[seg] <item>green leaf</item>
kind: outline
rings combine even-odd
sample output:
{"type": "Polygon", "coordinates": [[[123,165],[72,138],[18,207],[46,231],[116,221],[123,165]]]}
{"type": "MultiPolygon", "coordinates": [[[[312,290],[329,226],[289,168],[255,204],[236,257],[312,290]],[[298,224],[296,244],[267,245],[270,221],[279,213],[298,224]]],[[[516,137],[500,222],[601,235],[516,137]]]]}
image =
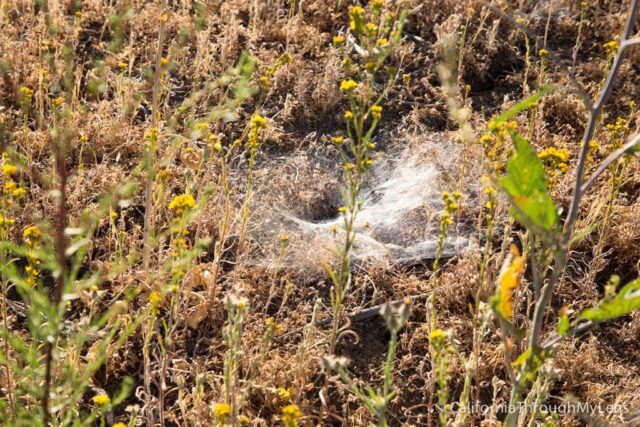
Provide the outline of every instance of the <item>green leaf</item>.
{"type": "Polygon", "coordinates": [[[640,309],[640,279],[636,279],[623,287],[614,297],[601,301],[594,307],[583,311],[578,318],[580,320],[590,320],[594,322],[602,322],[620,317],[626,315],[635,310],[640,309]]]}
{"type": "Polygon", "coordinates": [[[515,116],[522,111],[527,109],[540,100],[544,96],[553,91],[553,87],[549,85],[545,85],[540,87],[539,91],[515,105],[508,110],[489,122],[488,126],[490,131],[494,131],[497,130],[498,126],[515,116]]]}
{"type": "Polygon", "coordinates": [[[499,183],[504,191],[509,195],[512,203],[516,208],[516,214],[525,225],[532,224],[549,232],[557,223],[557,210],[548,193],[547,186],[547,180],[544,167],[527,141],[516,133],[512,133],[511,137],[515,147],[515,153],[507,163],[506,176],[500,179],[499,183]],[[522,214],[527,218],[521,218],[522,214]]]}
{"type": "Polygon", "coordinates": [[[640,152],[640,143],[631,147],[624,152],[627,154],[632,155],[636,153],[640,152]]]}
{"type": "Polygon", "coordinates": [[[563,337],[566,337],[571,325],[567,314],[567,310],[566,307],[561,310],[560,315],[557,331],[558,334],[563,337]]]}

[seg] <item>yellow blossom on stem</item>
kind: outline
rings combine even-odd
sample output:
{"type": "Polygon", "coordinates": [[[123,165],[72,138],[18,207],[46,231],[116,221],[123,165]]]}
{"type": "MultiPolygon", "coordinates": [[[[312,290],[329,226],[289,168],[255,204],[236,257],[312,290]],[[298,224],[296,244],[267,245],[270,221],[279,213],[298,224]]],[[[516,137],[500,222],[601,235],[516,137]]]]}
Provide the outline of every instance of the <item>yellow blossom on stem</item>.
{"type": "Polygon", "coordinates": [[[382,107],[378,105],[375,105],[371,107],[371,113],[374,119],[376,120],[380,120],[382,113],[382,107]]]}
{"type": "Polygon", "coordinates": [[[92,400],[96,405],[103,406],[104,406],[110,403],[110,399],[108,395],[102,394],[101,395],[97,395],[93,397],[92,396],[92,400]]]}
{"type": "Polygon", "coordinates": [[[345,37],[343,36],[339,35],[333,37],[333,44],[337,46],[339,46],[345,43],[345,37]]]}
{"type": "Polygon", "coordinates": [[[341,81],[340,86],[340,90],[348,92],[350,92],[354,90],[358,87],[358,83],[350,79],[345,80],[341,81]]]}
{"type": "Polygon", "coordinates": [[[183,194],[174,197],[171,201],[168,206],[169,209],[175,211],[176,215],[181,216],[187,209],[191,209],[195,207],[195,200],[192,195],[188,194],[183,194]]]}
{"type": "Polygon", "coordinates": [[[229,404],[225,403],[215,403],[213,409],[213,414],[216,419],[217,423],[221,426],[225,424],[227,419],[231,414],[231,408],[229,404]]]}
{"type": "Polygon", "coordinates": [[[154,291],[149,294],[148,301],[150,305],[151,309],[151,310],[155,315],[159,314],[159,309],[163,301],[163,297],[162,296],[159,292],[155,291],[154,291]]]}
{"type": "Polygon", "coordinates": [[[267,124],[267,122],[265,118],[259,115],[254,115],[251,120],[253,125],[259,128],[266,128],[267,124]]]}
{"type": "Polygon", "coordinates": [[[619,48],[619,44],[617,41],[613,40],[603,44],[603,47],[608,56],[613,56],[617,52],[619,48]]]}
{"type": "Polygon", "coordinates": [[[281,401],[285,402],[290,400],[293,396],[293,389],[291,388],[278,387],[276,391],[281,401]]]}
{"type": "Polygon", "coordinates": [[[41,232],[39,228],[35,226],[29,226],[24,229],[23,234],[23,238],[32,246],[39,240],[41,236],[41,232]]]}
{"type": "Polygon", "coordinates": [[[285,427],[298,427],[298,422],[302,415],[297,405],[292,404],[285,406],[282,410],[282,421],[285,427]]]}
{"type": "Polygon", "coordinates": [[[13,165],[8,163],[5,163],[2,168],[4,175],[8,178],[16,174],[17,173],[17,169],[16,166],[13,165]]]}
{"type": "Polygon", "coordinates": [[[16,188],[12,193],[14,197],[18,199],[22,198],[27,194],[27,190],[24,188],[16,188]]]}

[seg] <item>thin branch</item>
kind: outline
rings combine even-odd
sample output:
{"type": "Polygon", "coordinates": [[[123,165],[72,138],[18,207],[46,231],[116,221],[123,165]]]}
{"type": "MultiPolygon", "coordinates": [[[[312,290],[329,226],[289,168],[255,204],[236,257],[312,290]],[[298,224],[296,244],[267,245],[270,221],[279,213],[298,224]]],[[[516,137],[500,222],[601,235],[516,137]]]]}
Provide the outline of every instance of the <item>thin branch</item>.
{"type": "Polygon", "coordinates": [[[581,150],[578,164],[576,168],[576,176],[572,201],[568,213],[564,228],[564,237],[563,242],[566,246],[570,240],[580,203],[583,196],[582,188],[587,157],[589,152],[589,143],[593,138],[597,123],[602,113],[604,106],[612,93],[613,83],[617,77],[628,46],[624,42],[632,36],[634,25],[638,15],[639,7],[638,0],[632,0],[629,8],[629,12],[625,26],[621,44],[614,58],[611,68],[607,77],[603,88],[591,114],[583,138],[583,145],[581,150]]]}
{"type": "Polygon", "coordinates": [[[634,46],[640,44],[640,37],[637,37],[637,38],[626,40],[621,44],[625,47],[629,47],[634,46]]]}
{"type": "Polygon", "coordinates": [[[640,134],[637,134],[633,139],[628,142],[618,150],[611,154],[602,162],[598,168],[581,188],[580,190],[583,194],[586,193],[598,178],[610,165],[622,156],[631,148],[635,146],[640,144],[640,134]]]}
{"type": "MultiPolygon", "coordinates": [[[[592,99],[584,88],[577,80],[574,75],[566,65],[562,61],[559,57],[552,49],[545,47],[551,59],[560,67],[574,87],[573,90],[582,100],[587,110],[592,113],[594,109],[592,99]]],[[[520,24],[511,16],[487,0],[483,0],[484,5],[494,13],[507,21],[514,27],[524,32],[529,37],[534,40],[539,36],[532,32],[526,27],[520,24]]]]}
{"type": "Polygon", "coordinates": [[[567,332],[566,336],[562,336],[556,333],[551,336],[546,340],[542,343],[541,348],[544,350],[549,349],[554,347],[562,341],[567,337],[577,335],[593,327],[597,323],[590,321],[588,321],[568,331],[567,332]]]}

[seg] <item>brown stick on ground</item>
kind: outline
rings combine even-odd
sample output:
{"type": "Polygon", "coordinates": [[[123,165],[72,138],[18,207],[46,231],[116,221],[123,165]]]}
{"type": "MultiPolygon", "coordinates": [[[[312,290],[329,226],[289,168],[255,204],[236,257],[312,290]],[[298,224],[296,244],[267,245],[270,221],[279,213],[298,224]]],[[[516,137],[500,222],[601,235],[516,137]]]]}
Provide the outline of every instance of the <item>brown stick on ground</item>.
{"type": "MultiPolygon", "coordinates": [[[[379,313],[381,308],[388,303],[384,303],[372,307],[354,312],[348,314],[348,318],[350,322],[357,322],[365,320],[375,316],[379,313]]],[[[410,296],[409,298],[412,304],[416,302],[426,300],[430,294],[425,294],[410,296]]],[[[328,318],[322,319],[317,321],[315,325],[321,326],[325,326],[331,324],[332,318],[328,318]]],[[[404,299],[399,300],[394,300],[389,303],[394,306],[399,306],[400,304],[404,304],[404,299]]]]}

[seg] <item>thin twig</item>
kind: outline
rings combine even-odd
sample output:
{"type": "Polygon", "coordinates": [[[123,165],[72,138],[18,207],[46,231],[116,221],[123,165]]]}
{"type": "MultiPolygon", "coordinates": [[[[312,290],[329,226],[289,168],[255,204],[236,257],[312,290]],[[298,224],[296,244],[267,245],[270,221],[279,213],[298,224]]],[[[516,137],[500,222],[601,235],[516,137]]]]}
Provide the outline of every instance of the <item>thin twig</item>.
{"type": "MultiPolygon", "coordinates": [[[[149,146],[147,156],[147,180],[145,190],[145,209],[143,235],[143,266],[148,280],[149,278],[151,250],[150,245],[151,223],[151,219],[153,207],[152,198],[152,192],[154,180],[154,165],[153,152],[156,148],[149,146]]],[[[152,109],[151,124],[152,128],[157,128],[159,113],[158,109],[160,80],[161,72],[161,64],[165,26],[164,20],[160,20],[158,40],[158,44],[155,61],[155,71],[153,83],[152,100],[152,109]]]]}
{"type": "Polygon", "coordinates": [[[630,149],[635,146],[640,144],[640,134],[637,134],[633,139],[628,142],[616,151],[608,156],[600,165],[598,168],[581,188],[580,190],[583,194],[587,192],[601,174],[614,162],[626,153],[630,149]]]}
{"type": "Polygon", "coordinates": [[[591,321],[587,321],[572,329],[567,332],[566,336],[558,335],[560,334],[555,333],[542,343],[541,346],[542,350],[550,349],[554,347],[568,337],[577,335],[593,327],[596,323],[591,321]]]}
{"type": "MultiPolygon", "coordinates": [[[[64,141],[54,141],[55,146],[54,150],[56,172],[59,180],[58,191],[58,200],[57,209],[54,220],[54,242],[56,259],[59,271],[55,282],[54,297],[52,303],[57,313],[59,310],[65,285],[67,269],[66,264],[66,255],[65,255],[67,244],[64,232],[67,226],[66,188],[68,173],[66,166],[66,157],[64,141]]],[[[54,327],[55,329],[48,334],[52,337],[47,337],[47,341],[45,349],[45,379],[44,383],[42,404],[43,414],[43,425],[47,427],[51,424],[49,408],[49,396],[52,377],[53,357],[53,349],[56,344],[58,336],[58,318],[50,319],[49,328],[54,327]]]]}
{"type": "MultiPolygon", "coordinates": [[[[376,305],[372,307],[350,313],[347,316],[350,322],[359,322],[374,317],[379,314],[380,310],[384,305],[389,304],[393,306],[399,306],[400,304],[404,304],[405,300],[396,300],[386,303],[376,305]]],[[[409,297],[413,305],[413,303],[425,300],[430,296],[430,293],[426,294],[422,294],[409,297]]],[[[325,326],[331,323],[333,319],[330,317],[316,321],[316,325],[321,326],[325,326]]]]}

